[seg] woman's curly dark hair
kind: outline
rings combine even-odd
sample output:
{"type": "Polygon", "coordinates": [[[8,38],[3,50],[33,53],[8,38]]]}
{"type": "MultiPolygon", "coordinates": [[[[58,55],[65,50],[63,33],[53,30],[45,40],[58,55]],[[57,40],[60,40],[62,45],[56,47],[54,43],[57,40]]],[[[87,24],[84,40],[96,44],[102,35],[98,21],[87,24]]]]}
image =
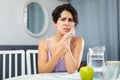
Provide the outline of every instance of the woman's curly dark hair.
{"type": "Polygon", "coordinates": [[[58,18],[59,18],[61,13],[65,10],[69,11],[72,15],[73,16],[73,20],[75,23],[75,27],[77,25],[79,21],[78,18],[78,14],[75,8],[70,4],[63,4],[59,6],[58,6],[53,10],[52,14],[52,18],[55,23],[57,22],[58,18]]]}

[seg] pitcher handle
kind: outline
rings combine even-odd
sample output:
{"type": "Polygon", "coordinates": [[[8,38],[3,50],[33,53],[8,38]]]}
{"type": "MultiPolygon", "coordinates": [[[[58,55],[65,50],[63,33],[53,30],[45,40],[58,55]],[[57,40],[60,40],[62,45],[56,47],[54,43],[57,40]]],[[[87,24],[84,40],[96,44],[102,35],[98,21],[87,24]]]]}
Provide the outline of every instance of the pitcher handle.
{"type": "Polygon", "coordinates": [[[90,52],[88,52],[87,55],[87,66],[89,63],[89,58],[90,52]]]}

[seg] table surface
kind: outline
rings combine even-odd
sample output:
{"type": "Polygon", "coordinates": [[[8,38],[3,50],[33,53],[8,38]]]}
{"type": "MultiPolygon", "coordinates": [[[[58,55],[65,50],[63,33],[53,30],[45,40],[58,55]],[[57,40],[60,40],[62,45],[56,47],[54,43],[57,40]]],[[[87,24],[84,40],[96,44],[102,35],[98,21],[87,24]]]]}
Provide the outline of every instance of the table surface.
{"type": "Polygon", "coordinates": [[[27,75],[21,76],[5,79],[8,80],[81,80],[80,77],[79,72],[76,72],[72,74],[68,74],[67,72],[62,72],[58,73],[45,73],[41,74],[27,75]]]}
{"type": "MultiPolygon", "coordinates": [[[[19,76],[6,79],[7,80],[81,80],[79,72],[76,72],[72,74],[70,74],[66,72],[60,72],[58,73],[45,73],[39,74],[29,75],[19,76]]],[[[113,79],[116,80],[120,80],[120,74],[118,79],[113,79]]],[[[93,80],[98,80],[96,79],[95,79],[93,80]]]]}

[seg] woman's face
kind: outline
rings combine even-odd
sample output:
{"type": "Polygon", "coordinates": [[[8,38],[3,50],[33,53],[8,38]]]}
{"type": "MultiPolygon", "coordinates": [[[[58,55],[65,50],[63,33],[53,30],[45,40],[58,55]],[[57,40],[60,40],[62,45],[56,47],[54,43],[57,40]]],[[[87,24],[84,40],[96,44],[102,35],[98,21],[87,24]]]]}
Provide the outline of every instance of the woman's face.
{"type": "Polygon", "coordinates": [[[57,32],[63,35],[69,32],[71,29],[72,28],[75,26],[75,22],[73,20],[72,14],[69,12],[65,10],[60,14],[60,19],[59,17],[56,24],[55,22],[55,26],[57,30],[57,32]]]}

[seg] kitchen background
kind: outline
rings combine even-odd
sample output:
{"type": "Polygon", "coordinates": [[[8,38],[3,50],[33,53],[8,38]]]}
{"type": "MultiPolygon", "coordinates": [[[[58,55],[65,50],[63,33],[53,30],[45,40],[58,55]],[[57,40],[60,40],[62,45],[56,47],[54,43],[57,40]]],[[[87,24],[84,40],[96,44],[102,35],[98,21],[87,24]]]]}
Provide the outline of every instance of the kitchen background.
{"type": "Polygon", "coordinates": [[[0,0],[0,45],[38,45],[40,39],[45,38],[46,38],[53,35],[55,33],[55,29],[52,22],[51,13],[54,8],[59,5],[65,3],[70,3],[77,9],[79,16],[80,21],[76,30],[76,35],[79,36],[83,37],[85,41],[85,47],[84,51],[83,60],[86,60],[88,49],[88,48],[98,46],[105,45],[106,49],[105,54],[105,59],[108,60],[120,60],[120,36],[120,0],[0,0]],[[42,17],[41,21],[39,21],[45,28],[42,33],[36,35],[31,33],[27,28],[25,24],[24,19],[25,19],[23,14],[25,13],[25,5],[31,1],[36,2],[40,5],[42,13],[40,14],[44,16],[45,17],[42,17]]]}

